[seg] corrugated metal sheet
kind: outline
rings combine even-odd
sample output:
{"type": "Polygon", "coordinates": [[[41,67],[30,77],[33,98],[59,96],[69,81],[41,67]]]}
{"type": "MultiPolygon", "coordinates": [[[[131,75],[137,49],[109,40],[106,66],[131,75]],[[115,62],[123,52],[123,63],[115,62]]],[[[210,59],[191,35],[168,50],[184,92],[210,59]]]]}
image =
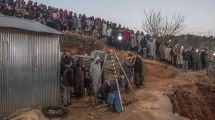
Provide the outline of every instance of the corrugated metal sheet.
{"type": "Polygon", "coordinates": [[[60,70],[60,57],[59,40],[59,36],[57,35],[41,33],[29,32],[21,30],[15,29],[10,29],[0,28],[0,57],[0,118],[7,116],[15,111],[23,108],[30,107],[37,105],[47,106],[52,105],[60,105],[60,82],[59,78],[60,70]]]}
{"type": "Polygon", "coordinates": [[[10,28],[14,28],[19,29],[31,31],[45,33],[60,34],[61,34],[61,33],[54,29],[48,27],[36,21],[29,20],[20,18],[5,16],[1,14],[0,15],[0,27],[10,28]]]}

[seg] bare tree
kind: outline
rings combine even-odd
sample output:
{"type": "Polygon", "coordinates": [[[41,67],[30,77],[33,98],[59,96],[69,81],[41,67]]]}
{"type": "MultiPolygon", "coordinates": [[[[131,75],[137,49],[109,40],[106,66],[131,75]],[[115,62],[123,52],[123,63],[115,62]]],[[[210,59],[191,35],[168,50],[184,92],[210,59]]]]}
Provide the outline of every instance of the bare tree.
{"type": "Polygon", "coordinates": [[[186,26],[184,22],[185,22],[185,17],[181,15],[177,15],[175,14],[171,17],[163,16],[161,13],[161,11],[156,11],[152,10],[147,13],[144,9],[145,20],[144,18],[143,24],[143,28],[145,31],[153,36],[157,37],[160,36],[164,37],[169,36],[176,35],[183,31],[184,30],[186,26]]]}

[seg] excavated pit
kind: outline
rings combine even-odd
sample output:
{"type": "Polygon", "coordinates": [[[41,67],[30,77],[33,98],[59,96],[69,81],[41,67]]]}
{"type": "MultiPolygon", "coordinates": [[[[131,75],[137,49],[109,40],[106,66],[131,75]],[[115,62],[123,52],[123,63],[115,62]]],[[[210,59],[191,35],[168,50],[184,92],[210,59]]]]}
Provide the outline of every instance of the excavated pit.
{"type": "Polygon", "coordinates": [[[180,86],[173,92],[175,93],[169,96],[173,107],[173,112],[175,113],[179,113],[179,115],[189,118],[191,120],[215,120],[215,87],[203,84],[198,83],[194,85],[188,85],[180,86]]]}

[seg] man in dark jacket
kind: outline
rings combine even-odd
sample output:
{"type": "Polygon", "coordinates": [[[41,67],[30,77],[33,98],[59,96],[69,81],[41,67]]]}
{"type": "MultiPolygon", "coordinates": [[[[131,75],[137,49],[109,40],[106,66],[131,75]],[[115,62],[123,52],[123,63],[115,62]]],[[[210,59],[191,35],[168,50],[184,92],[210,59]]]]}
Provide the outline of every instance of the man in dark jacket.
{"type": "Polygon", "coordinates": [[[144,55],[144,57],[147,57],[147,48],[148,44],[147,46],[147,41],[146,37],[143,37],[140,42],[140,44],[142,51],[144,55]]]}
{"type": "Polygon", "coordinates": [[[73,21],[73,12],[71,11],[70,10],[68,18],[69,30],[72,31],[73,21]]]}
{"type": "Polygon", "coordinates": [[[74,77],[73,72],[74,74],[72,66],[73,65],[71,56],[69,52],[67,51],[65,54],[65,55],[64,59],[62,59],[63,79],[62,84],[64,89],[63,100],[64,107],[69,107],[67,106],[71,104],[70,96],[71,98],[71,88],[73,85],[73,75],[74,77]]]}
{"type": "Polygon", "coordinates": [[[183,56],[183,63],[182,70],[183,72],[187,72],[188,68],[188,66],[189,54],[188,49],[185,49],[182,54],[183,56]]]}
{"type": "Polygon", "coordinates": [[[198,70],[199,56],[199,51],[198,50],[194,50],[193,48],[192,55],[192,65],[193,63],[192,67],[193,65],[193,70],[198,70]]]}
{"type": "Polygon", "coordinates": [[[201,56],[200,54],[201,58],[201,65],[203,69],[205,69],[207,65],[206,62],[207,64],[207,53],[205,49],[204,48],[201,52],[201,56]]]}
{"type": "Polygon", "coordinates": [[[143,75],[142,60],[142,59],[141,55],[137,55],[136,58],[136,60],[134,66],[134,71],[135,77],[134,78],[135,84],[138,88],[143,85],[144,76],[143,75]]]}
{"type": "MultiPolygon", "coordinates": [[[[99,99],[103,101],[104,101],[109,104],[109,110],[114,110],[116,112],[120,112],[122,111],[122,107],[120,103],[120,100],[118,94],[114,91],[117,91],[118,88],[117,87],[116,80],[112,80],[110,81],[109,81],[101,85],[97,94],[97,99],[99,99]]],[[[120,80],[118,81],[119,89],[122,88],[122,81],[120,80]]]]}
{"type": "MultiPolygon", "coordinates": [[[[131,56],[132,58],[132,54],[129,53],[127,58],[125,59],[124,64],[124,70],[127,77],[130,82],[130,78],[132,73],[135,60],[133,62],[132,60],[131,56]]],[[[128,80],[125,84],[125,89],[127,93],[128,91],[128,80]]]]}

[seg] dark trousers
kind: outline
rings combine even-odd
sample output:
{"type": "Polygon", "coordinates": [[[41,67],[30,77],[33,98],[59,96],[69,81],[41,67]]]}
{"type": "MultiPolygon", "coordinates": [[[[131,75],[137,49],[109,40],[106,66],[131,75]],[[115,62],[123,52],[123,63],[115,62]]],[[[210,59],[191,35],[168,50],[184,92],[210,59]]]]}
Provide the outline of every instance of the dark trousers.
{"type": "Polygon", "coordinates": [[[135,83],[135,84],[137,87],[141,85],[143,85],[144,76],[143,73],[135,73],[134,79],[135,83]]]}
{"type": "Polygon", "coordinates": [[[176,64],[177,56],[173,56],[173,60],[174,58],[173,62],[175,67],[178,66],[176,64]]]}
{"type": "Polygon", "coordinates": [[[193,62],[193,70],[198,70],[198,62],[193,62]]]}
{"type": "Polygon", "coordinates": [[[110,46],[112,46],[112,37],[111,36],[107,36],[107,44],[110,46]]]}

